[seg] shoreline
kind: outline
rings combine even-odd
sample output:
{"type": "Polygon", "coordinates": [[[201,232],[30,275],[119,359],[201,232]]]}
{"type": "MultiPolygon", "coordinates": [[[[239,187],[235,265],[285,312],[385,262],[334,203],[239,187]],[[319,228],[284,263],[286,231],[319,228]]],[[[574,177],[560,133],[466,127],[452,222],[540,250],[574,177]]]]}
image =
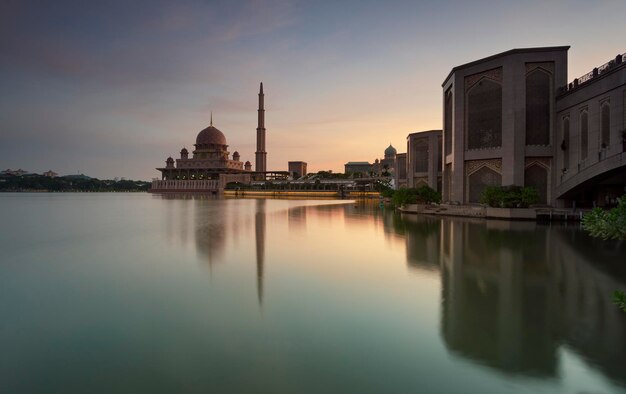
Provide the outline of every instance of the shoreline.
{"type": "Polygon", "coordinates": [[[396,208],[399,212],[404,214],[419,215],[419,214],[440,216],[457,217],[465,217],[519,221],[578,221],[582,220],[584,210],[572,210],[552,208],[496,208],[478,205],[454,205],[444,204],[436,205],[414,204],[409,204],[396,208]]]}

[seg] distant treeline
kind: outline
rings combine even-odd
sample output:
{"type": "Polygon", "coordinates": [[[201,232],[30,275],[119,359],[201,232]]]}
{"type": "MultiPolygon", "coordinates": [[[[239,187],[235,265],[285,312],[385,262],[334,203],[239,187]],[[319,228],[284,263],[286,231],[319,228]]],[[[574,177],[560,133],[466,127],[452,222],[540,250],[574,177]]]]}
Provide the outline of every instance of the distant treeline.
{"type": "Polygon", "coordinates": [[[151,183],[143,181],[123,180],[118,181],[112,180],[101,180],[94,178],[70,176],[66,177],[56,177],[52,178],[41,175],[30,175],[26,176],[5,176],[0,179],[0,192],[48,191],[53,192],[108,192],[119,191],[123,192],[140,191],[146,191],[150,189],[151,183]]]}

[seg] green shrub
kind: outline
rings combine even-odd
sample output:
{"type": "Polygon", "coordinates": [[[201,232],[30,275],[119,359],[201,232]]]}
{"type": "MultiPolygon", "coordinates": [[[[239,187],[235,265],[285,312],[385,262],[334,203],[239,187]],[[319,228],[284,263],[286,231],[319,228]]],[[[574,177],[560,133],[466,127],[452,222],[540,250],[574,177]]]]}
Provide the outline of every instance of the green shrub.
{"type": "Polygon", "coordinates": [[[539,200],[539,195],[537,191],[534,187],[504,186],[487,186],[483,191],[481,195],[480,202],[488,205],[492,207],[505,208],[526,208],[532,204],[536,204],[539,200]]]}
{"type": "Polygon", "coordinates": [[[384,189],[386,190],[381,191],[381,195],[386,198],[392,198],[394,194],[394,190],[390,188],[388,189],[384,189]]]}
{"type": "Polygon", "coordinates": [[[441,194],[436,191],[428,186],[423,185],[416,189],[417,199],[418,202],[426,204],[433,203],[441,203],[441,194]]]}
{"type": "Polygon", "coordinates": [[[413,204],[418,203],[422,204],[439,203],[441,200],[441,194],[427,186],[421,186],[418,188],[401,188],[393,192],[392,201],[394,205],[399,206],[407,204],[413,204]]]}
{"type": "Polygon", "coordinates": [[[396,206],[401,206],[407,204],[413,204],[417,202],[417,194],[416,189],[410,188],[401,188],[394,191],[392,198],[392,203],[396,206]]]}
{"type": "Polygon", "coordinates": [[[486,204],[492,207],[500,207],[504,198],[504,192],[502,187],[494,186],[487,186],[482,192],[480,199],[480,203],[486,204]]]}
{"type": "Polygon", "coordinates": [[[613,301],[618,307],[620,309],[626,312],[626,293],[623,291],[616,290],[613,294],[613,301]]]}
{"type": "Polygon", "coordinates": [[[601,238],[605,240],[613,239],[616,240],[622,240],[626,239],[626,195],[620,198],[617,207],[607,211],[600,208],[596,208],[584,215],[582,223],[585,230],[589,232],[591,236],[601,238]]]}
{"type": "Polygon", "coordinates": [[[539,200],[539,194],[537,190],[533,187],[522,187],[519,192],[520,203],[522,207],[527,207],[531,205],[536,204],[539,200]]]}

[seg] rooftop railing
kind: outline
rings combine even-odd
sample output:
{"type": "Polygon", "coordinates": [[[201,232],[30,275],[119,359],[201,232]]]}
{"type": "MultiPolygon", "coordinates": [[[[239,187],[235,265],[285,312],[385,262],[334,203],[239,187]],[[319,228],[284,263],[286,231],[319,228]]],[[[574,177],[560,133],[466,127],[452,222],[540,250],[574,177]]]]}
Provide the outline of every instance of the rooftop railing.
{"type": "Polygon", "coordinates": [[[562,94],[570,91],[576,89],[582,85],[610,71],[615,68],[620,66],[626,63],[626,53],[618,55],[612,60],[600,66],[595,68],[591,71],[578,78],[574,79],[572,82],[565,86],[560,87],[558,93],[562,94]]]}

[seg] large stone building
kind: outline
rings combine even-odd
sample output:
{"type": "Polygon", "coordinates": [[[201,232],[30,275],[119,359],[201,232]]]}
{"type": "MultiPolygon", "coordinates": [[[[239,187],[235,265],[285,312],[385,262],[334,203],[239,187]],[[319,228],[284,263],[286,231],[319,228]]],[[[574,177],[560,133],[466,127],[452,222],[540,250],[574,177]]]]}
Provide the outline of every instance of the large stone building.
{"type": "MultiPolygon", "coordinates": [[[[444,202],[479,203],[482,191],[488,186],[532,186],[539,192],[540,204],[556,206],[599,206],[615,204],[618,197],[623,194],[626,181],[626,54],[621,55],[568,84],[567,69],[567,46],[511,50],[453,68],[443,83],[443,130],[409,134],[407,138],[406,180],[396,174],[396,185],[414,187],[425,184],[441,192],[444,202]]],[[[403,161],[396,159],[396,171],[403,161]]]]}
{"type": "Polygon", "coordinates": [[[443,162],[443,200],[467,203],[479,202],[481,194],[485,187],[492,185],[531,185],[538,189],[541,203],[553,204],[555,200],[554,186],[556,176],[554,159],[556,139],[554,133],[556,113],[555,100],[557,89],[567,84],[567,46],[523,49],[515,49],[459,66],[453,68],[443,84],[444,118],[443,149],[445,158],[443,162]]]}

